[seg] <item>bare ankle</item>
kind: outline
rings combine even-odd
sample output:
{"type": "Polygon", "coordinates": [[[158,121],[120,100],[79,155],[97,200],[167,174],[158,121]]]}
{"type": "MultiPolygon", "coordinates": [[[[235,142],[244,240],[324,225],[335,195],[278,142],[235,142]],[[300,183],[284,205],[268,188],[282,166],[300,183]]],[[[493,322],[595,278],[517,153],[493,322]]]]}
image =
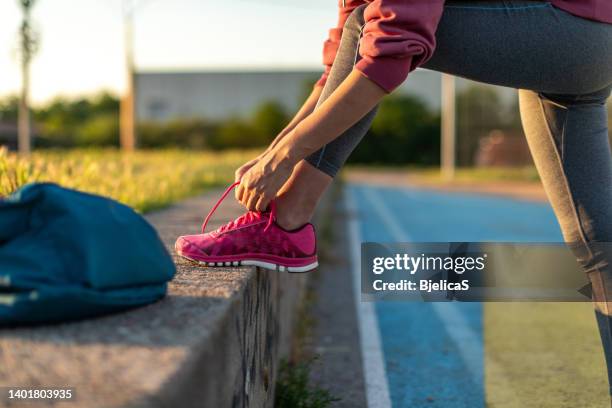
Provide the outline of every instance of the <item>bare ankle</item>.
{"type": "Polygon", "coordinates": [[[294,171],[290,179],[276,198],[277,210],[277,224],[283,228],[288,230],[292,230],[300,227],[309,222],[313,215],[319,200],[321,196],[332,180],[329,176],[316,169],[306,162],[300,162],[294,171]]]}
{"type": "Polygon", "coordinates": [[[284,211],[281,207],[277,209],[276,220],[277,224],[284,229],[289,231],[297,229],[311,221],[311,216],[307,214],[289,211],[284,211]]]}

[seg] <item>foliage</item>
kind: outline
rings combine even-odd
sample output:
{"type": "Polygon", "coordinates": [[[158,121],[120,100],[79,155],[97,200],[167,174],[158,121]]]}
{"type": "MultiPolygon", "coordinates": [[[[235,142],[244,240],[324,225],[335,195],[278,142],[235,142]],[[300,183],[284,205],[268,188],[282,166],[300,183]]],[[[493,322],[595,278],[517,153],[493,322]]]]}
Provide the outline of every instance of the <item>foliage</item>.
{"type": "MultiPolygon", "coordinates": [[[[539,176],[535,166],[526,166],[524,167],[460,167],[456,169],[455,176],[452,183],[466,183],[471,184],[485,182],[503,182],[507,181],[522,182],[539,182],[539,176]]],[[[433,167],[425,168],[401,167],[397,170],[404,171],[413,180],[417,182],[438,183],[446,184],[448,181],[441,173],[439,167],[433,167]]],[[[369,172],[385,171],[389,167],[381,168],[370,167],[368,169],[369,172]]],[[[353,169],[361,169],[354,165],[353,169]]]]}
{"type": "Polygon", "coordinates": [[[194,153],[177,150],[142,151],[134,153],[122,153],[112,149],[61,150],[38,151],[25,159],[0,148],[0,196],[7,195],[28,182],[41,181],[55,182],[64,186],[111,197],[131,206],[140,211],[147,211],[164,206],[212,186],[227,184],[232,181],[234,170],[242,164],[256,155],[256,151],[229,151],[222,154],[200,152],[194,153]]]}
{"type": "MultiPolygon", "coordinates": [[[[439,112],[431,109],[418,98],[404,95],[391,95],[383,100],[370,131],[350,157],[349,163],[394,165],[407,164],[429,166],[439,163],[440,123],[439,112]]],[[[223,120],[212,120],[204,118],[178,119],[167,122],[145,122],[138,125],[139,145],[144,148],[224,149],[261,147],[269,143],[288,122],[288,115],[278,103],[267,101],[257,107],[249,118],[235,117],[223,120]]],[[[118,145],[118,122],[119,100],[106,92],[92,97],[76,99],[59,98],[34,111],[38,147],[73,147],[106,146],[113,147],[118,145]]],[[[493,129],[516,131],[520,129],[517,106],[506,106],[493,89],[475,84],[459,93],[457,102],[458,138],[458,161],[461,166],[471,164],[479,139],[493,129]]],[[[17,101],[14,97],[0,101],[0,122],[16,121],[17,101]]],[[[312,90],[312,82],[305,85],[305,92],[312,90]]]]}
{"type": "Polygon", "coordinates": [[[19,54],[23,65],[28,65],[38,50],[39,46],[39,35],[32,26],[31,15],[31,11],[36,1],[34,0],[18,0],[18,3],[22,10],[23,14],[23,19],[19,31],[19,54]]]}
{"type": "Polygon", "coordinates": [[[288,116],[281,105],[276,102],[270,101],[261,103],[248,120],[236,117],[227,120],[220,123],[217,131],[210,141],[210,147],[220,149],[232,147],[235,148],[245,148],[260,147],[269,144],[284,127],[289,120],[288,116]]]}
{"type": "Polygon", "coordinates": [[[138,124],[137,130],[140,147],[149,148],[156,148],[175,147],[195,149],[201,149],[211,147],[210,140],[217,131],[217,126],[204,120],[196,119],[190,119],[186,120],[174,120],[163,123],[145,122],[138,124]]]}
{"type": "Polygon", "coordinates": [[[258,142],[257,146],[266,145],[270,143],[286,125],[289,120],[289,118],[283,107],[278,103],[273,101],[269,101],[261,104],[255,111],[251,120],[251,126],[258,142]]]}
{"type": "Polygon", "coordinates": [[[113,146],[117,144],[117,139],[116,135],[119,134],[119,121],[117,115],[111,114],[105,114],[103,115],[98,115],[88,120],[82,125],[78,127],[78,131],[75,136],[75,144],[79,146],[90,146],[94,147],[113,146]]]}
{"type": "Polygon", "coordinates": [[[276,385],[275,407],[280,408],[324,408],[329,407],[331,403],[339,400],[332,396],[328,390],[311,385],[309,379],[310,368],[312,361],[305,363],[290,364],[285,361],[281,361],[279,373],[279,378],[276,385]]]}
{"type": "MultiPolygon", "coordinates": [[[[173,147],[195,149],[211,148],[216,149],[251,148],[264,146],[273,140],[290,119],[280,103],[267,101],[258,106],[250,117],[214,121],[200,118],[186,119],[177,119],[166,122],[143,122],[138,124],[139,146],[145,148],[162,148],[173,147]]],[[[119,139],[119,100],[108,92],[87,98],[69,99],[60,97],[33,111],[37,147],[117,147],[119,139]]],[[[18,99],[13,96],[0,101],[0,122],[17,123],[18,99]]]]}
{"type": "Polygon", "coordinates": [[[14,96],[10,96],[0,101],[0,122],[16,122],[18,118],[19,102],[18,97],[14,96]]]}
{"type": "Polygon", "coordinates": [[[521,128],[518,105],[507,107],[500,98],[499,93],[490,86],[475,84],[457,94],[457,160],[459,165],[472,165],[474,156],[481,138],[493,130],[498,130],[519,132],[521,128]]]}
{"type": "Polygon", "coordinates": [[[58,146],[111,146],[118,145],[118,120],[119,102],[117,98],[108,93],[102,93],[90,98],[82,98],[71,100],[64,98],[57,98],[44,107],[34,111],[34,119],[38,127],[38,136],[43,139],[45,145],[58,146]],[[82,134],[83,131],[94,139],[90,140],[82,134]],[[103,131],[115,133],[103,134],[103,131]]]}
{"type": "Polygon", "coordinates": [[[215,135],[211,141],[211,147],[218,149],[221,149],[228,146],[234,146],[237,148],[245,148],[259,145],[255,132],[247,122],[237,117],[233,117],[221,123],[215,135]]]}
{"type": "Polygon", "coordinates": [[[440,132],[439,115],[429,110],[427,106],[418,98],[411,96],[398,96],[394,95],[383,100],[369,132],[351,156],[350,163],[386,164],[387,165],[408,163],[422,165],[433,165],[439,161],[439,136],[440,132]]]}

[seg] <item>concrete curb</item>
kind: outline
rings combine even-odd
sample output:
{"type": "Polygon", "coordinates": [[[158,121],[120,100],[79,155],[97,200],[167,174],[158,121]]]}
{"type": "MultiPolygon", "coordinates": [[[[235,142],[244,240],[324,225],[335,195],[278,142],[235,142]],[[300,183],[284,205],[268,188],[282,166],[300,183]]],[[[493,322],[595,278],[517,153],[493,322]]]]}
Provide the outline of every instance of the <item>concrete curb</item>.
{"type": "MultiPolygon", "coordinates": [[[[232,268],[202,268],[177,259],[178,274],[170,284],[168,297],[158,303],[125,313],[79,322],[43,327],[0,330],[0,387],[45,388],[73,388],[76,400],[44,402],[45,407],[272,407],[277,370],[281,356],[288,355],[295,315],[306,285],[307,274],[289,274],[256,269],[252,267],[232,268]]],[[[203,213],[209,209],[219,192],[189,200],[148,216],[171,249],[177,235],[197,232],[203,213]]],[[[241,209],[228,199],[215,219],[224,220],[240,215],[241,209]]],[[[40,402],[15,404],[0,399],[0,407],[42,406],[40,402]]]]}
{"type": "Polygon", "coordinates": [[[133,405],[147,407],[272,407],[274,402],[274,388],[280,356],[288,355],[295,307],[301,296],[306,276],[294,276],[262,270],[250,270],[247,274],[243,287],[231,298],[213,326],[209,336],[202,338],[199,344],[189,350],[190,356],[172,378],[168,380],[156,395],[148,396],[133,405]]]}

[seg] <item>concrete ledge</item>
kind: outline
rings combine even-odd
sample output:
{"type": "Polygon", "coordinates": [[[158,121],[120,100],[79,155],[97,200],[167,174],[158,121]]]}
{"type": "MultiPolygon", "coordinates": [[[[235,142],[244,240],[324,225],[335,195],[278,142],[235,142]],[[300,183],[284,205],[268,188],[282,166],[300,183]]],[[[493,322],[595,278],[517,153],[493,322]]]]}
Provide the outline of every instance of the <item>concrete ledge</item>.
{"type": "MultiPolygon", "coordinates": [[[[169,296],[160,302],[134,311],[92,320],[46,327],[0,330],[0,387],[69,387],[75,390],[76,400],[43,405],[64,407],[272,407],[279,357],[288,353],[295,312],[306,284],[307,275],[272,272],[249,267],[208,269],[177,260],[179,272],[169,287],[169,296]]],[[[148,216],[170,247],[178,234],[196,232],[204,211],[210,208],[217,195],[213,193],[148,216]]],[[[240,210],[228,199],[217,219],[228,219],[239,214],[240,210]]],[[[11,404],[2,399],[0,406],[41,406],[41,403],[11,404]]]]}

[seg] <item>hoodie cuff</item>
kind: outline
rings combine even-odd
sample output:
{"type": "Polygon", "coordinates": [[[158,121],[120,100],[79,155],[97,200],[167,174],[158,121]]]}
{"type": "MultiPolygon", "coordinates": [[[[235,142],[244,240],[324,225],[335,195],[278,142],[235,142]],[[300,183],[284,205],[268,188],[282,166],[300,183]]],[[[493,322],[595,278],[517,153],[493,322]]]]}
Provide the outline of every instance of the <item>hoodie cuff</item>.
{"type": "Polygon", "coordinates": [[[388,93],[390,93],[403,83],[412,69],[413,56],[409,56],[404,58],[390,57],[364,57],[356,64],[355,68],[368,78],[378,85],[388,93]]]}

